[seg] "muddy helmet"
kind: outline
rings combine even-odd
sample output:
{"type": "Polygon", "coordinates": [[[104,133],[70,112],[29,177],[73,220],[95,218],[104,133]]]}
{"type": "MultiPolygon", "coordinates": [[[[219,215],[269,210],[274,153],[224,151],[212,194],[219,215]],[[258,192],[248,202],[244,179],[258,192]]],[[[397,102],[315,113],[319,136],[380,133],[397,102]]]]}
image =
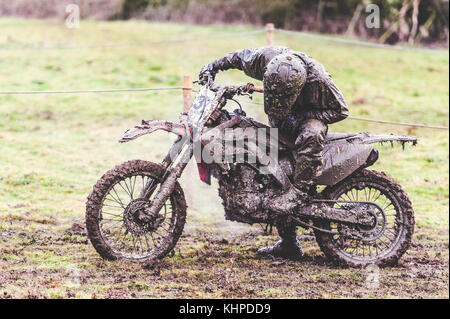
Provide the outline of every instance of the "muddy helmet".
{"type": "Polygon", "coordinates": [[[283,118],[291,112],[294,104],[306,82],[307,76],[306,65],[299,57],[289,53],[275,56],[268,64],[263,77],[264,87],[264,107],[266,114],[274,118],[283,118]]]}

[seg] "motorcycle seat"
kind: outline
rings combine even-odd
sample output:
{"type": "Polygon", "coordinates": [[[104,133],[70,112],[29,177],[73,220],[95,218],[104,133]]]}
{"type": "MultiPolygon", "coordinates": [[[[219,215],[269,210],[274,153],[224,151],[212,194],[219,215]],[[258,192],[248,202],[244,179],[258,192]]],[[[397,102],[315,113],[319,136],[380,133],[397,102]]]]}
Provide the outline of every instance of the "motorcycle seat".
{"type": "MultiPolygon", "coordinates": [[[[359,135],[356,133],[345,133],[331,132],[326,135],[326,142],[331,142],[339,140],[344,140],[359,135]]],[[[287,137],[280,135],[279,136],[279,150],[282,151],[291,151],[295,149],[295,145],[287,137]]]]}

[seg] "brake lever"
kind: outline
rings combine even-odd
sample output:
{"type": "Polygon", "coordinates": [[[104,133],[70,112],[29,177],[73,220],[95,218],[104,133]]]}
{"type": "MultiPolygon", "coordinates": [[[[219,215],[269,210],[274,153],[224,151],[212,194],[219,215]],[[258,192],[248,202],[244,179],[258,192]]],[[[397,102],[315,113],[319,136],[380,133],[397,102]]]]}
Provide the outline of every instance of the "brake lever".
{"type": "Polygon", "coordinates": [[[248,96],[251,101],[252,99],[252,93],[256,92],[255,91],[255,87],[254,84],[250,83],[246,83],[248,84],[242,86],[238,88],[236,93],[239,95],[244,96],[248,96]]]}
{"type": "Polygon", "coordinates": [[[242,92],[238,95],[244,96],[248,96],[248,97],[251,101],[253,97],[250,93],[246,92],[242,92]]]}

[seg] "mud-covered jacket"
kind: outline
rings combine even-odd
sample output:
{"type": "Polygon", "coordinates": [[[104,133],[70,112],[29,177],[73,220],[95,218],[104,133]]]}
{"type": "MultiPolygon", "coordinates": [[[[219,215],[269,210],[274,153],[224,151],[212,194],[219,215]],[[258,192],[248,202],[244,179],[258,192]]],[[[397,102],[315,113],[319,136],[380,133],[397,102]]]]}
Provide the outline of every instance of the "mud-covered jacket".
{"type": "Polygon", "coordinates": [[[243,70],[245,74],[255,79],[263,80],[267,65],[276,55],[290,53],[298,57],[304,62],[307,67],[307,81],[295,103],[293,110],[293,115],[299,118],[320,120],[327,124],[333,123],[345,119],[348,115],[348,109],[344,98],[341,92],[334,83],[331,76],[326,70],[322,64],[303,53],[299,52],[293,51],[286,47],[265,47],[253,49],[245,49],[233,52],[213,62],[211,65],[214,71],[233,69],[243,70]]]}

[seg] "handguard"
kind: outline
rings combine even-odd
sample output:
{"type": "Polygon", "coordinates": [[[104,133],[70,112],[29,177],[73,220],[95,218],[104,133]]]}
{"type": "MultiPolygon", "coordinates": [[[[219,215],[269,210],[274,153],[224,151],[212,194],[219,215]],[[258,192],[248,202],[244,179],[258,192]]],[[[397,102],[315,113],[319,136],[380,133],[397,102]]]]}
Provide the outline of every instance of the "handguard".
{"type": "Polygon", "coordinates": [[[122,136],[119,140],[120,143],[124,143],[135,139],[141,136],[152,133],[158,130],[162,130],[173,133],[179,136],[185,136],[186,130],[184,125],[168,121],[156,120],[151,120],[145,121],[143,120],[141,124],[136,126],[133,128],[127,130],[122,136]]]}

